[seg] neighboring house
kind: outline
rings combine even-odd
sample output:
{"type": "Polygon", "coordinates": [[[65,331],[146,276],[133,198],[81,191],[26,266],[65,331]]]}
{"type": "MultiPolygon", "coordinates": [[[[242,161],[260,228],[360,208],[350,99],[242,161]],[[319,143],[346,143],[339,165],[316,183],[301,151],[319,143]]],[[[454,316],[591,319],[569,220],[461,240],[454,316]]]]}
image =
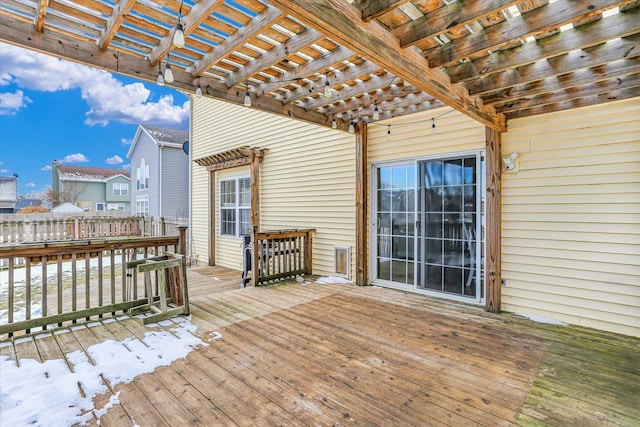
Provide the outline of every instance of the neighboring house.
{"type": "Polygon", "coordinates": [[[9,214],[14,213],[14,209],[17,201],[17,187],[18,189],[17,180],[19,176],[15,175],[10,177],[0,177],[0,213],[7,213],[9,214]]]}
{"type": "Polygon", "coordinates": [[[189,157],[187,153],[188,139],[189,135],[187,131],[168,129],[144,124],[139,126],[127,155],[131,162],[131,169],[133,178],[131,196],[131,211],[132,215],[145,216],[187,217],[189,209],[189,157]]]}
{"type": "Polygon", "coordinates": [[[62,203],[70,203],[79,206],[83,211],[105,213],[116,211],[130,212],[130,176],[128,171],[124,170],[60,165],[56,159],[52,164],[52,194],[55,199],[54,207],[62,203]]]}
{"type": "Polygon", "coordinates": [[[351,279],[356,281],[356,240],[366,242],[366,283],[481,305],[488,301],[486,267],[489,258],[501,257],[502,310],[636,336],[640,336],[640,200],[640,98],[511,120],[508,131],[502,135],[502,158],[517,153],[512,167],[501,170],[501,185],[494,191],[485,178],[486,127],[447,107],[366,125],[365,154],[358,157],[353,135],[214,100],[192,98],[192,155],[191,249],[203,261],[240,270],[242,265],[239,235],[247,232],[251,208],[247,190],[251,167],[214,162],[244,145],[259,148],[264,156],[259,166],[259,229],[315,228],[313,243],[313,273],[326,275],[334,273],[334,246],[347,246],[353,250],[351,279]],[[499,253],[485,254],[488,244],[485,226],[491,219],[501,226],[499,253]],[[361,228],[356,220],[358,186],[366,188],[366,220],[361,228]],[[501,210],[494,214],[486,211],[489,191],[501,192],[501,210]],[[366,182],[356,182],[357,158],[367,159],[362,168],[366,182]]]}
{"type": "Polygon", "coordinates": [[[52,213],[57,214],[81,214],[85,211],[82,208],[74,204],[67,202],[58,205],[51,210],[52,213]]]}

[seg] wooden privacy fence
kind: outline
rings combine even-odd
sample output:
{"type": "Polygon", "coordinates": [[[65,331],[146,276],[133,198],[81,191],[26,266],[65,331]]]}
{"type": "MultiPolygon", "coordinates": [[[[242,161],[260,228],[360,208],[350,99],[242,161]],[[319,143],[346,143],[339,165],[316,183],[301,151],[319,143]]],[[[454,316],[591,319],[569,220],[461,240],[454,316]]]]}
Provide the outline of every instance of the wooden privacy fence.
{"type": "Polygon", "coordinates": [[[149,237],[98,239],[79,241],[33,243],[0,247],[0,260],[8,259],[8,268],[0,271],[0,335],[23,330],[27,332],[34,328],[71,322],[111,313],[125,312],[132,308],[149,306],[152,302],[160,299],[164,284],[156,279],[155,286],[140,286],[135,265],[127,269],[127,263],[132,261],[171,256],[180,259],[184,270],[184,256],[174,254],[181,246],[178,236],[165,237],[149,237]],[[17,268],[16,259],[24,259],[24,265],[17,268]]]}
{"type": "Polygon", "coordinates": [[[179,227],[188,225],[188,218],[177,217],[97,216],[77,216],[61,218],[44,218],[40,216],[30,217],[26,215],[11,215],[0,220],[0,244],[65,240],[76,240],[109,237],[142,236],[158,236],[179,235],[179,227]]]}
{"type": "Polygon", "coordinates": [[[262,284],[279,279],[293,277],[302,274],[312,274],[312,234],[315,229],[297,229],[295,230],[283,230],[259,232],[255,234],[252,253],[259,255],[252,258],[252,272],[259,271],[255,284],[262,284]]]}

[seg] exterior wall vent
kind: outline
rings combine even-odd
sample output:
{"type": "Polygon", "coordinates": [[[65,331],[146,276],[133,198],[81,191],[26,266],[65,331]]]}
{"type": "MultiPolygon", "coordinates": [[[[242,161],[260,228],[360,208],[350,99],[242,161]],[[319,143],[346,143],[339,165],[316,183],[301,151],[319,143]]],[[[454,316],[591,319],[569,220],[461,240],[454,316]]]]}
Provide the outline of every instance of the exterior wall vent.
{"type": "Polygon", "coordinates": [[[343,247],[335,246],[334,249],[334,273],[338,275],[350,278],[351,260],[351,247],[343,247]]]}

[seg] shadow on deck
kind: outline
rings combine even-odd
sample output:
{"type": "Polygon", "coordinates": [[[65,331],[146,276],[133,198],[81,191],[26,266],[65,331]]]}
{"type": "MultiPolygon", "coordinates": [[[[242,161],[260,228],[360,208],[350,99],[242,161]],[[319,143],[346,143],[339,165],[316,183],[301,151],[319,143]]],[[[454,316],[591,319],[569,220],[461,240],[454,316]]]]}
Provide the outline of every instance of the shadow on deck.
{"type": "MultiPolygon", "coordinates": [[[[109,385],[110,393],[94,397],[95,408],[101,408],[115,395],[118,399],[104,414],[95,411],[90,424],[113,425],[240,425],[333,426],[418,425],[544,425],[565,426],[640,425],[640,340],[576,327],[564,327],[540,324],[510,315],[494,315],[477,308],[395,290],[350,285],[285,282],[274,286],[240,289],[240,272],[217,267],[200,267],[188,269],[192,324],[198,326],[195,335],[203,341],[186,356],[126,383],[109,385]]],[[[22,338],[0,348],[0,352],[15,360],[65,358],[71,368],[70,352],[85,351],[94,343],[106,340],[149,341],[149,331],[170,330],[182,319],[144,327],[134,319],[124,317],[45,333],[40,338],[22,338]]]]}

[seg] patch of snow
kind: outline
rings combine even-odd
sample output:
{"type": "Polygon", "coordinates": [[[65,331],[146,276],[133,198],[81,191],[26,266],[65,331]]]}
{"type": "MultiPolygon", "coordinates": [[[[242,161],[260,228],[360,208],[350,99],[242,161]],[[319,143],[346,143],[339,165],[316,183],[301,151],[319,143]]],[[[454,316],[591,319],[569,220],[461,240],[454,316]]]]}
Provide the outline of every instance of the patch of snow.
{"type": "Polygon", "coordinates": [[[315,283],[320,284],[335,284],[339,283],[352,284],[353,282],[349,280],[342,277],[336,276],[324,276],[326,277],[321,277],[317,279],[315,283]]]}
{"type": "Polygon", "coordinates": [[[170,331],[158,330],[147,332],[143,340],[129,339],[120,342],[108,341],[87,348],[90,358],[82,351],[69,352],[66,357],[74,372],[70,371],[65,361],[61,359],[48,360],[42,363],[32,359],[20,359],[20,367],[6,355],[0,356],[0,417],[2,424],[8,426],[35,425],[39,426],[84,425],[95,416],[98,420],[111,407],[119,403],[119,394],[113,395],[104,408],[94,408],[93,398],[99,394],[107,393],[108,389],[103,379],[113,385],[131,382],[136,376],[154,371],[157,367],[170,365],[174,361],[185,357],[197,346],[208,345],[194,335],[196,326],[186,321],[175,325],[170,331]]]}
{"type": "Polygon", "coordinates": [[[556,325],[563,326],[567,326],[568,324],[557,320],[537,315],[522,313],[518,313],[519,316],[527,318],[535,322],[556,325]]]}

